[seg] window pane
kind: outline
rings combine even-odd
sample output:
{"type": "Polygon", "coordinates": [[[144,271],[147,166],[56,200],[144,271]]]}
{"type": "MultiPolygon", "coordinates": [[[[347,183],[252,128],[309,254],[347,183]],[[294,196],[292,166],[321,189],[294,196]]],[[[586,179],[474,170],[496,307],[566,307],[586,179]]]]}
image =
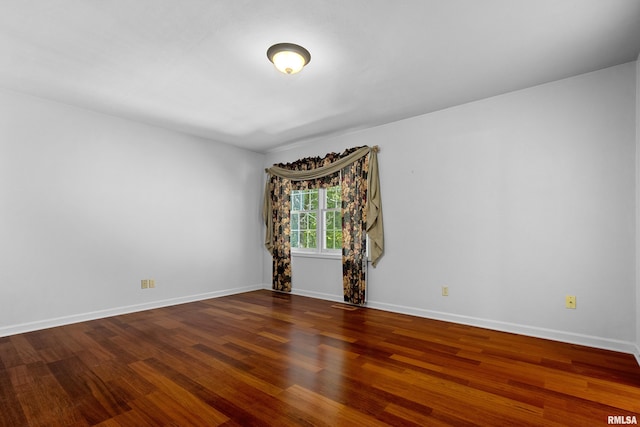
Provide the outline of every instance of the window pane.
{"type": "Polygon", "coordinates": [[[299,228],[299,218],[300,214],[298,213],[291,213],[291,224],[290,226],[291,230],[298,230],[299,228]]]}
{"type": "Polygon", "coordinates": [[[299,238],[299,232],[297,231],[292,231],[290,237],[290,243],[292,248],[298,248],[300,247],[299,238]]]}
{"type": "Polygon", "coordinates": [[[314,210],[318,209],[318,190],[310,190],[306,192],[304,200],[304,210],[314,210]]]}
{"type": "Polygon", "coordinates": [[[312,198],[313,210],[318,209],[319,205],[319,190],[315,190],[312,194],[312,198]]]}
{"type": "Polygon", "coordinates": [[[308,222],[308,226],[307,228],[315,231],[317,227],[317,218],[315,213],[309,213],[308,215],[307,213],[308,222]]]}
{"type": "Polygon", "coordinates": [[[330,211],[326,213],[325,222],[327,231],[336,230],[341,230],[342,226],[341,213],[340,211],[330,211]]]}
{"type": "Polygon", "coordinates": [[[333,228],[337,230],[341,230],[342,228],[342,221],[341,212],[336,212],[334,218],[334,223],[333,228]]]}
{"type": "Polygon", "coordinates": [[[300,247],[303,248],[315,248],[316,246],[316,231],[314,230],[307,230],[301,232],[301,238],[300,247]]]}
{"type": "Polygon", "coordinates": [[[334,212],[328,211],[330,212],[325,212],[325,222],[327,230],[331,229],[332,228],[333,220],[333,216],[334,212]]]}
{"type": "Polygon", "coordinates": [[[301,198],[300,191],[296,190],[293,190],[291,194],[291,210],[296,211],[301,210],[301,198]]]}
{"type": "Polygon", "coordinates": [[[326,236],[325,249],[342,249],[342,231],[327,231],[326,236]]]}
{"type": "Polygon", "coordinates": [[[331,187],[326,190],[326,205],[328,209],[337,208],[341,207],[341,186],[334,186],[336,187],[331,187]]]}
{"type": "Polygon", "coordinates": [[[333,229],[334,217],[334,212],[330,211],[329,212],[325,212],[325,222],[327,231],[329,231],[333,229]]]}

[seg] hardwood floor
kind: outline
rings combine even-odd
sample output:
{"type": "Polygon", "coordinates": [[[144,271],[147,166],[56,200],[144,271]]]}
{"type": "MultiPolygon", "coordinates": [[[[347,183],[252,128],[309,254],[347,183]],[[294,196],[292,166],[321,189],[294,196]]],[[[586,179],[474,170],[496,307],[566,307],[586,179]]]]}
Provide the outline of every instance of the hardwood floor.
{"type": "Polygon", "coordinates": [[[259,291],[0,338],[0,426],[164,426],[265,425],[274,426],[323,425],[373,426],[377,425],[588,426],[607,425],[610,416],[640,417],[640,368],[632,355],[612,352],[369,309],[355,308],[320,300],[265,291],[259,291]]]}

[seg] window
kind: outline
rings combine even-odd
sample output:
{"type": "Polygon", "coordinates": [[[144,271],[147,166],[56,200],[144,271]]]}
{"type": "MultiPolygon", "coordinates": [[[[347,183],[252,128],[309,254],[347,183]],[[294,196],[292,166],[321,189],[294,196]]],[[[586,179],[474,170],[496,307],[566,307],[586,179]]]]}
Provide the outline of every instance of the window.
{"type": "Polygon", "coordinates": [[[292,252],[296,253],[323,254],[341,254],[342,241],[341,192],[341,186],[306,190],[294,190],[291,194],[291,207],[290,222],[291,228],[290,239],[292,252]]]}

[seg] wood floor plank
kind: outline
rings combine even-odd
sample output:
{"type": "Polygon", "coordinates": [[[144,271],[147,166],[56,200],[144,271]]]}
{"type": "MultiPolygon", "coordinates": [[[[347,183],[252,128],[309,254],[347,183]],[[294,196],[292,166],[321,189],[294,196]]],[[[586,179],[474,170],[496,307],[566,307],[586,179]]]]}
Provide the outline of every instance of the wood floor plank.
{"type": "MultiPolygon", "coordinates": [[[[22,378],[24,382],[13,387],[16,395],[27,421],[27,426],[55,426],[78,425],[91,425],[91,421],[86,419],[76,408],[76,404],[55,379],[45,364],[39,362],[26,366],[26,373],[22,378]]],[[[5,413],[3,409],[2,413],[3,418],[5,413]]]]}
{"type": "Polygon", "coordinates": [[[130,365],[132,369],[142,377],[156,386],[158,390],[163,393],[157,396],[167,396],[175,407],[170,411],[174,412],[177,405],[181,408],[180,412],[186,412],[192,414],[192,419],[204,425],[219,425],[229,420],[228,417],[205,403],[191,393],[181,387],[169,378],[162,372],[158,371],[148,363],[144,361],[140,361],[130,365]]]}
{"type": "MultiPolygon", "coordinates": [[[[1,361],[0,362],[0,426],[5,427],[11,427],[19,425],[27,425],[27,420],[13,385],[15,383],[24,383],[24,380],[17,379],[15,382],[11,380],[12,372],[5,369],[1,361]]],[[[24,365],[11,368],[14,378],[23,378],[27,373],[17,373],[14,371],[19,371],[26,370],[26,367],[24,365]]]]}
{"type": "Polygon", "coordinates": [[[343,404],[307,389],[296,384],[290,387],[278,397],[290,406],[294,406],[305,413],[312,414],[315,416],[314,424],[330,426],[341,425],[366,426],[374,427],[377,426],[385,426],[386,424],[369,415],[351,408],[343,404]]]}
{"type": "Polygon", "coordinates": [[[225,402],[231,402],[243,411],[239,415],[245,419],[244,425],[275,425],[288,426],[311,425],[307,420],[313,416],[300,410],[295,406],[288,405],[269,394],[264,393],[241,381],[230,378],[224,378],[224,382],[211,377],[201,377],[196,380],[206,388],[223,398],[225,402]]]}
{"type": "Polygon", "coordinates": [[[258,426],[350,425],[465,426],[607,426],[607,416],[634,416],[640,420],[640,367],[632,355],[461,325],[268,291],[257,291],[0,338],[0,426],[127,426],[191,425],[258,426]]]}

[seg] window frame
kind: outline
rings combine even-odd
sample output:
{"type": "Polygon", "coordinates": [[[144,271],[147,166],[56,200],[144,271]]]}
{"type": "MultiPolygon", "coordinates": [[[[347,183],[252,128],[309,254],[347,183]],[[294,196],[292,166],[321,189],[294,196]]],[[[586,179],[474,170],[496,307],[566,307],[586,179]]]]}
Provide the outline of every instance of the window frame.
{"type": "MultiPolygon", "coordinates": [[[[294,224],[292,218],[294,213],[303,213],[316,212],[316,248],[302,248],[291,246],[291,252],[292,256],[320,258],[333,258],[337,259],[342,257],[342,248],[334,249],[326,249],[326,231],[327,233],[326,212],[339,212],[342,216],[341,206],[330,208],[327,207],[327,190],[337,187],[341,189],[340,185],[333,187],[302,190],[293,190],[291,193],[290,226],[294,224]],[[318,192],[318,206],[316,210],[294,210],[294,205],[293,198],[296,192],[304,192],[309,191],[318,192]]],[[[293,228],[290,233],[293,234],[293,228]]]]}

